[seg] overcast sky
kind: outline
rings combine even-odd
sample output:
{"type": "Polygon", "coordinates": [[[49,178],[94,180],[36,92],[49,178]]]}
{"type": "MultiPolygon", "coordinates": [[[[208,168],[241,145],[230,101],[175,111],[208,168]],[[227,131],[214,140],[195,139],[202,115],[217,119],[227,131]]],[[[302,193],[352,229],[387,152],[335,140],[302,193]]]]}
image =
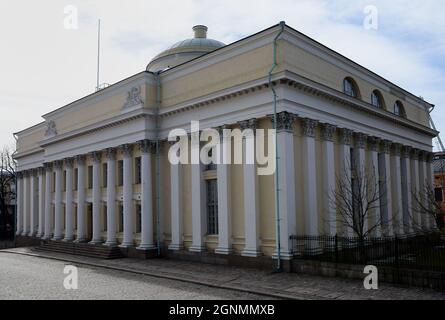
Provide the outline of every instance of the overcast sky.
{"type": "Polygon", "coordinates": [[[97,19],[102,18],[102,55],[101,82],[113,83],[144,70],[151,58],[168,46],[180,40],[192,37],[192,25],[204,24],[209,27],[209,37],[222,41],[228,44],[285,20],[287,24],[381,75],[396,84],[436,105],[433,115],[439,130],[445,132],[445,18],[445,1],[440,0],[382,1],[340,0],[334,1],[312,0],[242,0],[207,1],[199,0],[126,1],[108,0],[84,0],[80,1],[48,0],[35,1],[13,0],[0,0],[0,145],[11,145],[14,141],[12,134],[42,121],[41,115],[93,92],[96,81],[97,19]],[[364,29],[363,22],[366,16],[363,8],[373,4],[378,10],[378,29],[364,29]],[[78,29],[65,29],[68,15],[63,12],[69,4],[78,9],[78,29]]]}

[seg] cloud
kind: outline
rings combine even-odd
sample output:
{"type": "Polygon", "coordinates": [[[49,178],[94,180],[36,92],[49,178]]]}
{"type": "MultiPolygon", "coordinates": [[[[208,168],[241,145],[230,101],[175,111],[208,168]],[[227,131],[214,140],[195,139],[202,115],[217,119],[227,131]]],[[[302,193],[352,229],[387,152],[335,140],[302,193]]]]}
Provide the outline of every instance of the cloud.
{"type": "Polygon", "coordinates": [[[102,18],[101,82],[113,83],[145,69],[150,59],[165,48],[182,39],[192,37],[192,25],[205,24],[209,26],[209,37],[228,43],[238,40],[284,20],[291,26],[412,92],[437,105],[434,115],[439,129],[445,131],[445,94],[443,87],[445,76],[445,21],[442,17],[445,3],[432,0],[394,1],[338,0],[282,0],[278,1],[258,0],[234,1],[175,0],[152,1],[136,0],[125,2],[114,0],[51,0],[35,2],[19,0],[12,2],[0,2],[0,30],[3,43],[0,62],[0,111],[4,116],[0,118],[0,145],[12,142],[11,133],[22,129],[41,121],[41,115],[94,91],[96,79],[97,19],[102,18]],[[363,8],[368,5],[376,5],[379,15],[379,30],[365,30],[362,25],[364,17],[363,8]],[[64,30],[64,16],[63,10],[66,5],[76,5],[79,11],[79,30],[64,30]]]}

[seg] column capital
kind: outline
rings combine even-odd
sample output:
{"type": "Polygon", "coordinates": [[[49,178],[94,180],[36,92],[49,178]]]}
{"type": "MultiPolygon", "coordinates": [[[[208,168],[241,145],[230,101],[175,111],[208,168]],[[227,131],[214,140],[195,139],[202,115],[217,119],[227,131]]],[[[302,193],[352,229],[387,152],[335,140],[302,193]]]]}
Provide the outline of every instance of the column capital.
{"type": "MultiPolygon", "coordinates": [[[[285,111],[283,112],[277,113],[277,122],[275,127],[276,127],[277,132],[284,132],[282,131],[289,132],[293,132],[293,125],[296,118],[296,115],[293,114],[285,111]]],[[[271,119],[272,123],[274,122],[274,115],[267,116],[271,119]]]]}
{"type": "Polygon", "coordinates": [[[404,158],[409,158],[410,156],[410,155],[412,148],[409,146],[404,146],[403,145],[402,150],[401,156],[404,158]]]}
{"type": "Polygon", "coordinates": [[[333,125],[325,123],[321,125],[321,136],[322,140],[327,141],[331,141],[331,143],[334,139],[334,134],[336,130],[337,127],[333,125]]]}
{"type": "MultiPolygon", "coordinates": [[[[397,148],[397,146],[390,141],[388,140],[382,140],[380,141],[381,151],[386,154],[390,154],[391,152],[391,148],[394,144],[395,148],[397,148]]],[[[398,147],[398,152],[399,156],[400,156],[400,147],[398,147]]]]}
{"type": "Polygon", "coordinates": [[[420,150],[413,148],[412,147],[411,154],[411,159],[414,160],[419,160],[420,152],[420,150]]]}
{"type": "Polygon", "coordinates": [[[94,163],[100,163],[101,161],[102,156],[102,152],[100,151],[95,151],[91,153],[91,157],[92,157],[94,163]]]}
{"type": "Polygon", "coordinates": [[[257,129],[258,125],[258,120],[255,118],[252,119],[240,121],[238,123],[240,126],[242,130],[251,129],[255,131],[257,129]]]}
{"type": "Polygon", "coordinates": [[[46,172],[51,172],[53,168],[53,164],[51,163],[44,163],[44,168],[46,172]]]}
{"type": "Polygon", "coordinates": [[[360,149],[364,149],[365,147],[367,135],[359,132],[360,133],[355,133],[355,147],[360,149]]]}
{"type": "Polygon", "coordinates": [[[392,147],[394,154],[394,156],[399,157],[403,156],[402,155],[403,147],[400,143],[393,143],[392,145],[393,149],[392,147]]]}
{"type": "Polygon", "coordinates": [[[65,164],[67,168],[72,169],[74,164],[74,159],[72,158],[67,158],[63,161],[65,161],[65,164]]]}
{"type": "Polygon", "coordinates": [[[116,158],[116,148],[107,148],[106,151],[106,156],[108,160],[115,160],[116,158]]]}
{"type": "Polygon", "coordinates": [[[45,167],[40,167],[36,170],[38,170],[38,173],[39,175],[43,175],[45,172],[45,167]]]}
{"type": "Polygon", "coordinates": [[[56,169],[57,170],[62,170],[63,166],[63,160],[58,160],[54,161],[54,166],[56,169]]]}
{"type": "Polygon", "coordinates": [[[339,139],[341,144],[346,145],[351,145],[352,141],[352,137],[353,131],[349,129],[345,128],[340,128],[339,131],[339,139]]]}
{"type": "Polygon", "coordinates": [[[432,152],[427,152],[426,158],[427,160],[425,161],[429,162],[432,162],[434,157],[434,153],[432,152]]]}
{"type": "Polygon", "coordinates": [[[153,154],[156,152],[156,143],[150,140],[146,139],[147,140],[142,140],[138,142],[138,143],[140,150],[143,154],[148,154],[146,153],[153,154]]]}
{"type": "Polygon", "coordinates": [[[23,171],[19,171],[17,172],[16,173],[16,178],[18,179],[22,179],[23,177],[23,171]]]}
{"type": "Polygon", "coordinates": [[[378,138],[373,136],[369,136],[368,139],[368,146],[371,151],[376,152],[378,151],[378,147],[381,140],[378,138]]]}
{"type": "Polygon", "coordinates": [[[121,146],[122,154],[123,152],[124,157],[131,157],[133,154],[133,145],[131,144],[125,144],[121,146]]]}
{"type": "Polygon", "coordinates": [[[39,168],[33,168],[29,170],[29,176],[31,177],[35,177],[37,175],[38,169],[39,168]]]}
{"type": "Polygon", "coordinates": [[[86,160],[86,156],[84,155],[78,155],[77,157],[76,155],[76,160],[78,165],[85,165],[86,160]]]}
{"type": "Polygon", "coordinates": [[[317,122],[316,120],[311,119],[307,118],[303,118],[302,120],[301,127],[301,133],[303,136],[310,137],[315,137],[315,129],[317,122]]]}

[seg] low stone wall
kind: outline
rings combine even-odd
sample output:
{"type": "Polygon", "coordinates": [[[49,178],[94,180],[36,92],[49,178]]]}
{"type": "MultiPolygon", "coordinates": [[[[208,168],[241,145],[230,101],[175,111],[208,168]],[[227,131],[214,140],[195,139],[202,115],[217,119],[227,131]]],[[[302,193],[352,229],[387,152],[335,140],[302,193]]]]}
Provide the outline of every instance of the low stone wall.
{"type": "Polygon", "coordinates": [[[0,250],[5,249],[14,248],[15,246],[15,242],[10,240],[0,240],[0,250]]]}

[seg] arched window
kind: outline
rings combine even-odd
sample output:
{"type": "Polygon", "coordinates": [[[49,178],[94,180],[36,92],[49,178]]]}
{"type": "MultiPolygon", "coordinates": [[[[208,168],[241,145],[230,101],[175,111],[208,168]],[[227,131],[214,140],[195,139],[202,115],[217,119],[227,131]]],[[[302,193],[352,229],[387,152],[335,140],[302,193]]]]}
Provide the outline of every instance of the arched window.
{"type": "Polygon", "coordinates": [[[378,108],[384,108],[384,102],[383,97],[379,91],[378,90],[374,90],[372,93],[371,98],[371,104],[374,106],[378,108]]]}
{"type": "Polygon", "coordinates": [[[348,95],[349,96],[356,98],[359,98],[359,92],[358,87],[353,79],[348,77],[349,78],[345,78],[343,84],[344,93],[348,95]]]}
{"type": "Polygon", "coordinates": [[[394,114],[395,114],[401,117],[406,118],[406,113],[403,105],[400,101],[396,101],[394,105],[394,114]]]}

